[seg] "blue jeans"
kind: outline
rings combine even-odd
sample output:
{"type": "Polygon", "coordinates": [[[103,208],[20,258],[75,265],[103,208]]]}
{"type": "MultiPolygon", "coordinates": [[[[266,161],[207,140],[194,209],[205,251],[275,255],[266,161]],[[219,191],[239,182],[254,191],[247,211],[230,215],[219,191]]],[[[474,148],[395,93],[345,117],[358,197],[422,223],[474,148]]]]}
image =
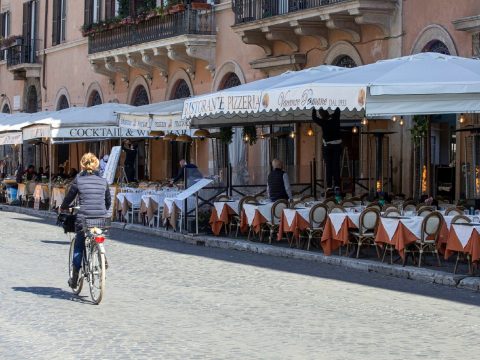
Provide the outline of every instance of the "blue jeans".
{"type": "Polygon", "coordinates": [[[78,270],[80,269],[82,265],[82,261],[85,244],[85,235],[83,229],[81,231],[77,230],[75,240],[74,246],[73,263],[74,267],[78,270]]]}

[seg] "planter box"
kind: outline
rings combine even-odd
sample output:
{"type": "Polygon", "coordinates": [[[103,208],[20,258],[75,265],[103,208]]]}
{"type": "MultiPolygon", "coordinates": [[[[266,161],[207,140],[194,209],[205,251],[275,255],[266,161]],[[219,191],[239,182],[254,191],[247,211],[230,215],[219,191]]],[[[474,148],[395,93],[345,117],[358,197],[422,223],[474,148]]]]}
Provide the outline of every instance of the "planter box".
{"type": "Polygon", "coordinates": [[[206,10],[211,9],[211,4],[204,2],[192,2],[191,4],[191,8],[197,10],[206,10]]]}
{"type": "Polygon", "coordinates": [[[172,14],[182,12],[186,11],[184,10],[186,9],[184,4],[177,4],[175,5],[174,5],[169,9],[169,13],[172,14]]]}

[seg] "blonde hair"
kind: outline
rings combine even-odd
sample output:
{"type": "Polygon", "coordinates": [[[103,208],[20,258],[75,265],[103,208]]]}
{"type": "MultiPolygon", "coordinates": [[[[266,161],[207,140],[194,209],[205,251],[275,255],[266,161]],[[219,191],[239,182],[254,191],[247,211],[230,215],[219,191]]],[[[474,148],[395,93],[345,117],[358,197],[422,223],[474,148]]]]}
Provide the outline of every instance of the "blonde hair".
{"type": "Polygon", "coordinates": [[[281,160],[277,159],[273,159],[272,163],[272,167],[275,169],[282,169],[283,166],[283,162],[281,160]]]}
{"type": "Polygon", "coordinates": [[[97,157],[93,154],[91,153],[87,153],[82,156],[82,158],[80,162],[81,169],[86,171],[89,172],[93,172],[97,170],[99,166],[99,161],[97,157]]]}

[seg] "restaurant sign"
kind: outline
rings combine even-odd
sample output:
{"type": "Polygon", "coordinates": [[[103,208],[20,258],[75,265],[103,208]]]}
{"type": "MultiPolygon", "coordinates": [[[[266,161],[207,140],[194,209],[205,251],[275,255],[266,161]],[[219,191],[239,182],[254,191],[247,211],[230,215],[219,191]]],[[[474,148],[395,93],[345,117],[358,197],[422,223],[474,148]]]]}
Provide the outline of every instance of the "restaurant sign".
{"type": "Polygon", "coordinates": [[[18,131],[20,132],[13,132],[0,134],[0,145],[15,145],[22,144],[23,140],[22,132],[18,131]]]}
{"type": "Polygon", "coordinates": [[[149,137],[149,131],[145,130],[130,129],[113,126],[108,126],[106,127],[71,127],[52,129],[52,138],[90,138],[88,139],[97,138],[101,139],[104,138],[144,138],[149,137]]]}
{"type": "Polygon", "coordinates": [[[118,114],[119,124],[121,128],[141,130],[149,130],[150,128],[150,118],[148,117],[138,115],[128,114],[118,114]]]}
{"type": "Polygon", "coordinates": [[[206,96],[199,98],[192,98],[185,100],[184,105],[183,113],[182,117],[187,119],[199,116],[211,115],[221,113],[243,113],[258,112],[261,100],[261,94],[259,93],[246,92],[232,95],[222,94],[213,94],[210,96],[206,96]]]}
{"type": "Polygon", "coordinates": [[[181,115],[169,116],[153,115],[152,118],[151,131],[181,131],[190,129],[190,120],[183,119],[179,116],[181,115]]]}
{"type": "Polygon", "coordinates": [[[33,139],[45,138],[49,138],[50,136],[50,126],[48,125],[37,125],[28,127],[22,129],[23,135],[23,140],[25,141],[33,139]]]}
{"type": "Polygon", "coordinates": [[[332,109],[339,108],[343,110],[347,109],[351,110],[355,109],[360,110],[365,107],[366,95],[366,91],[365,87],[355,86],[329,87],[323,84],[315,85],[310,84],[309,86],[305,86],[293,87],[285,89],[275,89],[267,91],[262,94],[262,99],[260,107],[260,111],[276,111],[302,109],[310,109],[313,107],[317,108],[332,109]]]}

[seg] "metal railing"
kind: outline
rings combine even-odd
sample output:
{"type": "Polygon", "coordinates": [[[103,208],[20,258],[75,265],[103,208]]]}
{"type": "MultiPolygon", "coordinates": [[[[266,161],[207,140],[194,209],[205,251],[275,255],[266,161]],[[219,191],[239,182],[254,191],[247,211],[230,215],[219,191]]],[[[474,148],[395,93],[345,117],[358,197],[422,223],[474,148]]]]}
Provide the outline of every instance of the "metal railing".
{"type": "Polygon", "coordinates": [[[197,10],[187,6],[185,11],[152,18],[137,24],[127,24],[97,33],[89,35],[88,40],[88,50],[90,54],[106,51],[172,37],[176,36],[189,34],[206,35],[215,35],[214,13],[213,9],[205,9],[197,10]]]}
{"type": "Polygon", "coordinates": [[[353,1],[351,0],[233,0],[232,4],[232,8],[235,14],[235,25],[263,19],[270,17],[308,9],[327,6],[339,3],[353,1]]]}
{"type": "Polygon", "coordinates": [[[34,52],[30,50],[32,50],[31,45],[27,44],[20,44],[9,47],[6,51],[7,68],[21,64],[36,63],[36,58],[34,52]]]}

